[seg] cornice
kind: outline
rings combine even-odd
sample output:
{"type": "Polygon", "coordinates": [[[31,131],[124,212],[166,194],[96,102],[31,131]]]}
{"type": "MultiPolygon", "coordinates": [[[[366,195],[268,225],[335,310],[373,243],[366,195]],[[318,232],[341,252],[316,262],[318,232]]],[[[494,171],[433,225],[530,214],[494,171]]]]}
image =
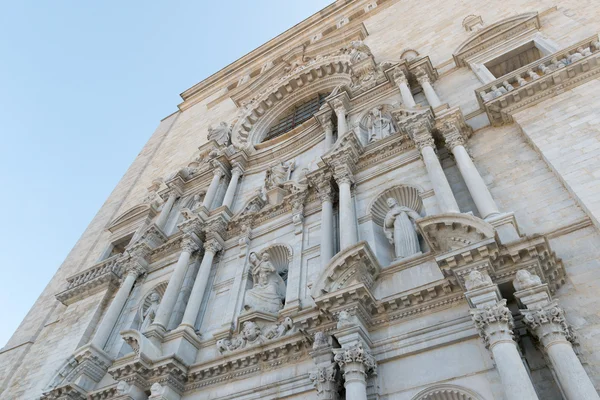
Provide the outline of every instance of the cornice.
{"type": "Polygon", "coordinates": [[[380,12],[398,0],[377,0],[378,6],[366,13],[364,7],[368,0],[356,0],[343,2],[337,1],[249,53],[224,68],[183,92],[181,96],[184,102],[179,105],[179,109],[183,110],[225,88],[232,88],[244,73],[259,70],[266,61],[278,61],[287,54],[289,50],[301,46],[309,47],[323,41],[329,41],[328,46],[336,45],[336,39],[329,39],[333,36],[348,37],[352,32],[365,31],[362,22],[367,18],[380,12]],[[336,28],[337,18],[343,15],[350,17],[350,22],[342,27],[336,28]],[[309,38],[318,34],[323,34],[322,38],[312,44],[309,38]]]}

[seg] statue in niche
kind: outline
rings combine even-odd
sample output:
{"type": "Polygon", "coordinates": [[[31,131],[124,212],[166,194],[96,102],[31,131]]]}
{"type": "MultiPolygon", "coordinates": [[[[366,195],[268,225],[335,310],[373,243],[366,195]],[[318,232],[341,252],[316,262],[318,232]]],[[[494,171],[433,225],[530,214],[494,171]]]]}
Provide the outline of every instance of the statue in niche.
{"type": "Polygon", "coordinates": [[[144,332],[153,322],[156,316],[157,311],[159,306],[160,296],[154,291],[150,296],[151,305],[144,311],[143,316],[143,321],[139,332],[144,332]]]}
{"type": "Polygon", "coordinates": [[[293,171],[295,167],[295,161],[293,160],[288,162],[284,162],[278,161],[267,171],[265,179],[265,188],[269,190],[277,187],[282,188],[284,183],[290,180],[293,171]]]}
{"type": "Polygon", "coordinates": [[[256,253],[251,253],[249,259],[251,266],[251,272],[253,280],[253,285],[252,289],[248,290],[245,296],[244,305],[244,310],[253,310],[276,314],[282,308],[286,290],[286,285],[284,281],[278,273],[276,268],[270,260],[269,254],[265,252],[259,259],[256,253]]]}
{"type": "Polygon", "coordinates": [[[392,198],[387,198],[387,204],[390,209],[386,215],[384,222],[384,231],[386,236],[395,249],[395,255],[397,259],[405,258],[420,252],[419,243],[414,221],[422,217],[417,212],[407,207],[399,205],[396,199],[392,198]]]}
{"type": "Polygon", "coordinates": [[[209,141],[213,140],[220,146],[227,147],[230,143],[230,130],[229,126],[226,122],[222,122],[215,128],[209,126],[207,138],[209,141]]]}
{"type": "Polygon", "coordinates": [[[371,143],[389,136],[395,132],[393,124],[390,118],[384,115],[382,106],[372,108],[367,117],[368,139],[370,144],[371,143]]]}

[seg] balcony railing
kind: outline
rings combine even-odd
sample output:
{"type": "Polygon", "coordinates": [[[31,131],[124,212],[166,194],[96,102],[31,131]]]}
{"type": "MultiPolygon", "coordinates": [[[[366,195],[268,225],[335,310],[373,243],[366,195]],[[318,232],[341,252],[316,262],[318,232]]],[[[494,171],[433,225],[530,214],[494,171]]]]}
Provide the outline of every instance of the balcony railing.
{"type": "Polygon", "coordinates": [[[491,124],[496,126],[512,122],[512,115],[521,109],[538,103],[569,88],[577,86],[596,77],[600,72],[600,41],[596,35],[570,47],[545,57],[503,76],[496,80],[476,90],[476,96],[480,105],[488,114],[491,124]]]}
{"type": "Polygon", "coordinates": [[[65,304],[69,304],[79,298],[86,292],[93,293],[95,289],[100,288],[112,281],[117,281],[120,277],[121,265],[117,262],[122,254],[118,254],[100,262],[85,270],[77,274],[67,278],[67,288],[56,296],[57,299],[65,304]]]}

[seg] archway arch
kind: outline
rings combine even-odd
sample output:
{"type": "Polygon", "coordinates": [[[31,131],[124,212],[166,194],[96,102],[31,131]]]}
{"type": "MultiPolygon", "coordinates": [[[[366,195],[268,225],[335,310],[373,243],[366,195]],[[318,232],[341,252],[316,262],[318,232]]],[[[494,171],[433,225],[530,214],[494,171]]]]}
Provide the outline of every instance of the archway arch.
{"type": "Polygon", "coordinates": [[[480,395],[468,389],[459,386],[443,384],[445,385],[437,385],[426,389],[418,393],[412,400],[485,400],[480,395]]]}

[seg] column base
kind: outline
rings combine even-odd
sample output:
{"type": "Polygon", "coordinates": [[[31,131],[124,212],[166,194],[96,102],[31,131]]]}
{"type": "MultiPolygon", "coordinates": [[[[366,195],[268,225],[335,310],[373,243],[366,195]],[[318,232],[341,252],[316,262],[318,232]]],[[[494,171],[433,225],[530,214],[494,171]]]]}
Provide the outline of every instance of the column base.
{"type": "Polygon", "coordinates": [[[495,228],[498,234],[501,243],[504,244],[512,242],[519,240],[522,236],[519,230],[517,222],[513,212],[495,214],[487,217],[485,220],[487,222],[495,228]]]}

